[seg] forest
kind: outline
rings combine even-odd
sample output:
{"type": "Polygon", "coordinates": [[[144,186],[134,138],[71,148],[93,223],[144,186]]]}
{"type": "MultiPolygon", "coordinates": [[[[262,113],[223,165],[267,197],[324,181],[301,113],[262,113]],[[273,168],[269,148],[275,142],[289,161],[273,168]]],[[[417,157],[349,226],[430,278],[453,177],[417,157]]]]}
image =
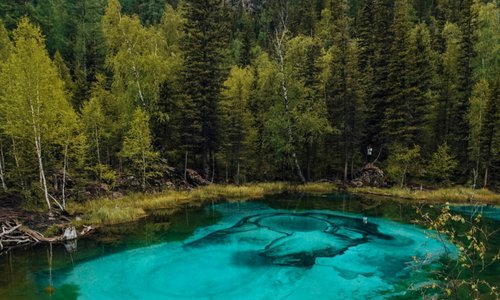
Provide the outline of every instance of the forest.
{"type": "Polygon", "coordinates": [[[416,184],[430,186],[462,185],[498,189],[500,185],[500,12],[497,1],[475,0],[138,0],[51,0],[9,0],[0,2],[0,200],[20,196],[26,203],[51,206],[55,197],[64,204],[69,199],[82,200],[117,189],[149,191],[163,188],[160,183],[167,170],[197,170],[207,181],[240,184],[248,182],[281,181],[349,180],[368,162],[376,161],[386,172],[394,185],[416,184]]]}

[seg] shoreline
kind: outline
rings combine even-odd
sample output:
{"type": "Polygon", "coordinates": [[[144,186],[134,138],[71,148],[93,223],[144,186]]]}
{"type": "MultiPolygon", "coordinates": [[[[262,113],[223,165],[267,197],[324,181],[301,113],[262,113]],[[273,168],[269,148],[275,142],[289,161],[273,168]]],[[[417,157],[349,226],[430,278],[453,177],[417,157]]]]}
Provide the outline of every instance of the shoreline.
{"type": "MultiPolygon", "coordinates": [[[[300,193],[313,194],[349,193],[353,195],[369,197],[376,197],[382,200],[393,200],[407,203],[413,201],[417,203],[440,204],[448,203],[458,205],[500,205],[500,194],[484,189],[474,190],[462,187],[445,188],[433,190],[413,190],[409,188],[350,188],[330,182],[316,182],[301,184],[286,182],[272,182],[270,183],[253,183],[239,186],[214,184],[195,188],[190,190],[169,190],[153,193],[134,193],[118,198],[99,198],[81,203],[69,202],[66,210],[69,214],[64,222],[53,220],[51,226],[39,232],[44,239],[37,239],[37,243],[56,236],[47,232],[56,228],[64,229],[73,226],[79,231],[85,228],[97,229],[101,227],[128,223],[137,221],[149,215],[155,210],[161,210],[167,215],[172,215],[185,208],[199,207],[209,202],[213,203],[221,201],[243,201],[261,198],[270,195],[276,195],[285,193],[296,194],[300,193]]],[[[23,210],[17,212],[25,218],[19,224],[26,222],[24,228],[35,230],[41,230],[32,221],[35,216],[43,222],[46,216],[44,212],[23,210]]],[[[6,211],[16,211],[6,207],[6,211]]],[[[18,220],[12,219],[17,224],[18,220]]]]}
{"type": "Polygon", "coordinates": [[[284,193],[298,193],[325,194],[337,192],[344,192],[362,196],[374,196],[404,201],[415,201],[427,203],[479,204],[500,205],[500,194],[484,189],[474,190],[461,187],[447,188],[432,190],[414,191],[408,188],[345,188],[337,184],[328,182],[321,182],[302,184],[297,184],[285,182],[276,182],[272,183],[255,183],[237,186],[233,185],[223,185],[215,184],[207,186],[198,187],[189,191],[168,190],[163,192],[148,194],[131,194],[118,199],[102,198],[81,203],[70,203],[67,208],[69,213],[79,216],[80,220],[74,222],[76,226],[85,224],[95,226],[117,224],[135,221],[148,215],[150,211],[159,209],[166,210],[166,213],[171,214],[186,206],[194,207],[203,205],[204,203],[222,200],[233,201],[249,200],[263,197],[269,195],[284,193]]]}

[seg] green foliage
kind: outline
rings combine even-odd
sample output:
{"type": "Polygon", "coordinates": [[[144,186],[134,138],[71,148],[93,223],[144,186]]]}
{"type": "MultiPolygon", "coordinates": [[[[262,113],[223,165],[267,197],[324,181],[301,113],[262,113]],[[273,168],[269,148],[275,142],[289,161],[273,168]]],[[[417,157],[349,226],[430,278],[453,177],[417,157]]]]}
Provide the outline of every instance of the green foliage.
{"type": "Polygon", "coordinates": [[[158,172],[155,168],[155,163],[159,156],[158,152],[154,151],[152,145],[152,138],[149,125],[149,117],[142,109],[137,108],[132,117],[130,128],[125,136],[122,149],[119,155],[128,160],[128,165],[133,174],[140,178],[141,186],[142,190],[145,191],[147,180],[158,175],[158,172]]]}
{"type": "Polygon", "coordinates": [[[477,28],[475,32],[475,37],[477,41],[474,45],[474,50],[476,54],[473,61],[473,65],[474,73],[477,78],[485,79],[491,82],[498,78],[498,74],[500,71],[500,11],[498,7],[494,2],[486,3],[477,2],[473,5],[477,16],[477,28]]]}
{"type": "Polygon", "coordinates": [[[0,98],[0,112],[4,121],[1,125],[3,131],[6,135],[16,137],[22,144],[28,159],[38,162],[38,171],[31,170],[32,174],[38,173],[45,193],[45,199],[50,210],[51,205],[48,194],[46,175],[48,164],[46,160],[52,158],[56,159],[61,154],[61,146],[67,143],[72,136],[78,121],[75,113],[72,109],[66,95],[63,82],[58,75],[56,67],[50,59],[44,45],[44,40],[39,28],[31,25],[27,19],[22,19],[13,34],[14,40],[14,46],[11,54],[1,68],[0,85],[4,88],[0,98]]]}
{"type": "Polygon", "coordinates": [[[245,172],[240,169],[246,170],[247,166],[246,161],[250,155],[251,141],[255,139],[255,134],[251,127],[252,117],[249,109],[252,84],[254,80],[252,70],[248,67],[243,69],[238,67],[233,67],[228,78],[225,82],[221,100],[219,107],[221,114],[220,122],[221,126],[220,132],[221,136],[220,140],[224,150],[226,165],[228,169],[226,174],[231,173],[236,183],[239,183],[241,178],[244,177],[245,172]]]}
{"type": "Polygon", "coordinates": [[[165,80],[165,75],[169,73],[165,71],[169,61],[162,56],[163,52],[158,51],[158,46],[162,38],[154,28],[142,26],[138,17],[121,16],[121,7],[117,1],[109,1],[103,20],[103,30],[108,46],[108,51],[106,59],[106,64],[113,72],[113,82],[112,86],[114,94],[123,97],[135,105],[143,106],[151,115],[156,114],[161,118],[157,105],[159,96],[159,91],[161,83],[165,80]]]}
{"type": "Polygon", "coordinates": [[[430,164],[428,184],[461,183],[472,180],[475,186],[496,187],[500,182],[500,144],[498,91],[500,22],[497,4],[491,1],[333,0],[235,1],[209,0],[198,1],[130,0],[33,1],[0,2],[0,178],[1,190],[19,191],[39,202],[36,196],[73,197],[81,189],[123,182],[122,176],[133,174],[144,182],[139,160],[132,154],[132,130],[147,133],[149,151],[179,169],[194,168],[213,181],[286,180],[323,178],[349,180],[364,163],[365,149],[369,144],[380,153],[377,161],[388,166],[393,180],[403,184],[420,175],[406,161],[418,147],[422,158],[430,164]],[[449,159],[450,152],[457,163],[453,172],[438,172],[449,159]],[[140,130],[134,121],[138,108],[149,119],[140,130]],[[62,177],[69,180],[63,187],[62,177]]]}
{"type": "MultiPolygon", "coordinates": [[[[469,217],[465,217],[459,214],[453,214],[450,210],[449,202],[445,204],[437,216],[433,216],[421,208],[417,208],[418,218],[415,222],[428,228],[430,237],[434,238],[441,242],[447,251],[442,259],[444,266],[443,271],[436,272],[434,284],[421,288],[421,293],[424,298],[431,295],[457,299],[482,299],[482,295],[488,294],[497,299],[500,295],[495,285],[481,278],[481,274],[489,267],[497,262],[500,258],[500,250],[492,256],[488,255],[487,246],[495,233],[482,223],[482,216],[477,210],[469,217]],[[448,247],[448,241],[457,247],[458,255],[448,247]]],[[[425,262],[414,256],[416,266],[421,266],[425,262]]]]}
{"type": "Polygon", "coordinates": [[[226,53],[228,36],[228,28],[226,22],[227,16],[225,8],[221,1],[215,0],[198,1],[188,0],[185,4],[184,16],[186,20],[184,27],[185,37],[181,47],[184,54],[184,72],[183,85],[185,93],[183,112],[186,124],[183,129],[190,135],[185,137],[187,142],[195,144],[201,144],[201,155],[203,175],[208,179],[210,174],[209,156],[216,148],[217,129],[216,125],[218,101],[220,97],[220,91],[226,75],[226,67],[224,63],[226,53]]]}
{"type": "Polygon", "coordinates": [[[445,143],[438,147],[435,153],[433,153],[432,157],[426,169],[428,175],[433,182],[437,182],[443,184],[448,184],[449,180],[452,176],[457,166],[457,162],[454,158],[450,153],[450,147],[445,143]]]}
{"type": "Polygon", "coordinates": [[[387,173],[390,179],[398,183],[402,188],[408,181],[408,176],[419,176],[420,170],[420,147],[416,146],[412,148],[407,148],[400,145],[395,145],[390,148],[390,154],[388,159],[386,163],[387,165],[387,173]]]}

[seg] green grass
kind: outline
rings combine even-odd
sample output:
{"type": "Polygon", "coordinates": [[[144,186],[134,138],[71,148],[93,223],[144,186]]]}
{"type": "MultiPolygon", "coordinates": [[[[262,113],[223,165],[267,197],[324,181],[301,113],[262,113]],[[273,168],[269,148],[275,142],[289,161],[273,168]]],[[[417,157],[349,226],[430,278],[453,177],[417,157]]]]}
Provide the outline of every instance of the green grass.
{"type": "Polygon", "coordinates": [[[413,190],[406,188],[392,187],[394,188],[357,188],[349,189],[349,192],[360,194],[368,194],[399,198],[433,202],[447,202],[464,203],[472,201],[488,204],[500,204],[500,194],[491,191],[486,189],[475,189],[460,187],[445,188],[434,190],[413,190]]]}
{"type": "Polygon", "coordinates": [[[104,224],[115,224],[134,221],[147,215],[147,212],[152,210],[163,209],[172,213],[184,205],[197,206],[202,205],[204,202],[223,199],[230,200],[241,200],[261,198],[266,195],[287,192],[327,193],[336,190],[336,185],[329,183],[310,183],[302,185],[298,185],[282,182],[275,182],[273,183],[262,183],[243,185],[239,186],[233,185],[220,185],[216,184],[197,188],[190,191],[183,191],[169,190],[164,192],[153,194],[133,194],[118,199],[102,198],[81,203],[69,202],[67,209],[69,213],[82,215],[82,220],[77,224],[91,224],[95,225],[104,224]]]}
{"type": "MultiPolygon", "coordinates": [[[[133,194],[117,199],[104,198],[88,201],[81,204],[70,202],[67,208],[70,213],[82,215],[82,219],[78,224],[91,224],[95,225],[106,224],[116,224],[134,221],[147,215],[149,211],[161,209],[170,214],[187,205],[192,206],[199,206],[208,201],[216,201],[221,199],[237,201],[260,198],[267,195],[285,192],[296,193],[318,193],[323,194],[335,192],[338,188],[335,184],[323,182],[319,183],[297,184],[282,182],[274,182],[272,183],[259,183],[236,186],[237,185],[221,185],[217,184],[201,187],[188,191],[168,190],[164,192],[152,194],[133,194]]],[[[367,194],[384,196],[395,198],[434,202],[459,202],[464,203],[469,202],[471,198],[478,202],[494,204],[500,203],[500,195],[485,189],[476,190],[460,187],[432,190],[414,191],[407,188],[395,188],[354,188],[347,191],[357,194],[367,194]]]]}

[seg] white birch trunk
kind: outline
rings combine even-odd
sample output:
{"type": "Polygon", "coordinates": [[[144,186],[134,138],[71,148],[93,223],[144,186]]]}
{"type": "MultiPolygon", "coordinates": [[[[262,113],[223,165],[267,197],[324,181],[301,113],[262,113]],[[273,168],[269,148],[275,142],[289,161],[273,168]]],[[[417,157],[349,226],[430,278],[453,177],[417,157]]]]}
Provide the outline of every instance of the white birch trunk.
{"type": "Polygon", "coordinates": [[[3,146],[1,142],[0,143],[0,180],[2,185],[2,189],[3,187],[4,191],[7,191],[7,187],[5,181],[5,164],[4,159],[3,146]]]}
{"type": "Polygon", "coordinates": [[[282,95],[285,109],[284,113],[288,121],[287,128],[288,140],[291,147],[291,154],[296,170],[301,182],[305,183],[306,181],[301,169],[295,150],[293,136],[292,124],[292,119],[290,115],[289,109],[289,105],[288,90],[286,81],[284,51],[284,44],[287,30],[286,23],[286,7],[281,7],[282,10],[280,16],[281,28],[275,31],[275,49],[278,56],[281,79],[281,83],[282,95]]]}
{"type": "Polygon", "coordinates": [[[63,173],[62,192],[62,204],[63,208],[65,208],[66,202],[66,193],[65,195],[66,179],[67,162],[68,150],[68,142],[65,146],[64,156],[63,163],[63,173]]]}
{"type": "Polygon", "coordinates": [[[42,154],[41,134],[39,128],[37,127],[38,123],[36,118],[40,116],[40,107],[39,103],[40,101],[38,93],[39,89],[37,85],[36,92],[37,90],[37,95],[36,99],[37,103],[37,111],[35,111],[35,108],[31,98],[30,97],[29,103],[31,112],[33,132],[34,136],[35,147],[38,160],[40,181],[42,188],[44,192],[44,197],[46,201],[49,211],[51,211],[51,203],[49,197],[47,183],[45,175],[42,154]]]}

